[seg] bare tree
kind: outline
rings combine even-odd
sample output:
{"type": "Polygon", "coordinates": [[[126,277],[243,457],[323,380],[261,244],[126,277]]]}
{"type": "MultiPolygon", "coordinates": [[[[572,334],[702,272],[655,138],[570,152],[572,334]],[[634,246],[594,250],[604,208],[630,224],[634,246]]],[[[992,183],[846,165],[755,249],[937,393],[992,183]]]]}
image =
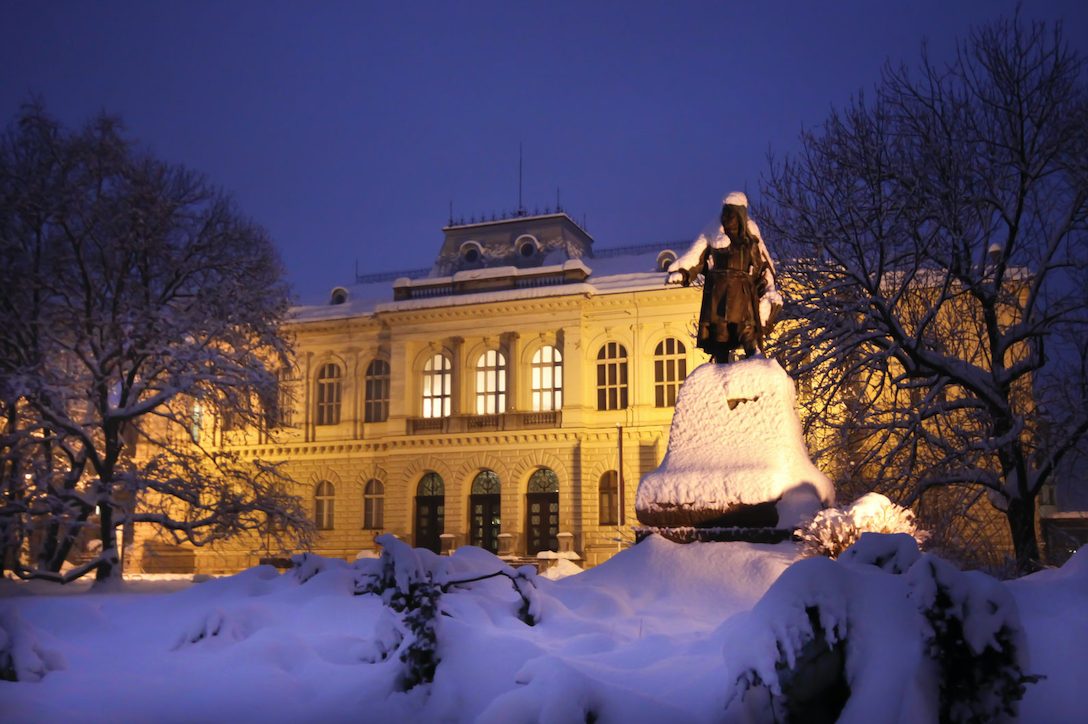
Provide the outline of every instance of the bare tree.
{"type": "Polygon", "coordinates": [[[814,131],[803,133],[800,153],[774,164],[765,189],[764,223],[785,250],[782,277],[789,299],[778,351],[809,390],[808,424],[817,448],[837,463],[840,482],[859,482],[909,502],[932,498],[936,508],[949,488],[983,490],[1006,518],[1020,571],[1029,570],[1040,557],[1035,528],[1035,496],[1088,431],[1084,338],[1088,333],[1088,111],[1083,62],[1064,43],[1060,29],[1025,23],[1017,17],[974,31],[948,66],[937,66],[924,52],[917,70],[888,65],[872,100],[860,96],[814,131]]]}
{"type": "Polygon", "coordinates": [[[94,570],[99,580],[119,574],[116,527],[125,523],[153,523],[175,538],[199,545],[276,522],[278,528],[304,540],[311,528],[297,498],[285,494],[288,481],[274,466],[204,444],[210,439],[197,428],[217,410],[230,410],[240,424],[261,425],[265,400],[276,399],[277,370],[290,363],[290,348],[280,328],[289,300],[277,254],[263,230],[237,213],[230,199],[194,172],[153,159],[126,140],[118,121],[104,115],[77,132],[64,131],[37,106],[28,106],[0,141],[0,414],[0,528],[6,563],[17,575],[67,581],[94,570]],[[94,524],[102,540],[101,550],[88,561],[62,574],[61,567],[84,529],[94,524]]]}

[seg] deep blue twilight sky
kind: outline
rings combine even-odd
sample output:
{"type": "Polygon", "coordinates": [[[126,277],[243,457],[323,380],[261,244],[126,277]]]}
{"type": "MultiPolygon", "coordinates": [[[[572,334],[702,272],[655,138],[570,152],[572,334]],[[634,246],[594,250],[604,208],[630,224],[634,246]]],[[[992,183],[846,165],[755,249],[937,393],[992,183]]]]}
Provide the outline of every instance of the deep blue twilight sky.
{"type": "MultiPolygon", "coordinates": [[[[435,257],[452,200],[455,217],[512,210],[518,201],[518,146],[524,147],[524,202],[527,207],[554,205],[558,186],[563,206],[605,247],[689,238],[716,215],[722,193],[739,187],[755,197],[771,148],[779,155],[794,150],[799,129],[816,125],[859,90],[872,87],[886,58],[916,62],[923,39],[935,58],[946,58],[972,27],[1013,11],[1014,0],[884,0],[705,2],[319,2],[19,2],[0,0],[0,115],[5,126],[30,94],[40,94],[51,113],[72,126],[103,110],[123,116],[131,134],[159,156],[202,171],[235,195],[242,209],[268,228],[279,246],[296,292],[304,299],[322,298],[332,286],[351,281],[357,259],[362,272],[427,267],[435,257]]],[[[1088,4],[1081,0],[1028,0],[1024,17],[1064,21],[1066,38],[1088,56],[1088,4]]]]}

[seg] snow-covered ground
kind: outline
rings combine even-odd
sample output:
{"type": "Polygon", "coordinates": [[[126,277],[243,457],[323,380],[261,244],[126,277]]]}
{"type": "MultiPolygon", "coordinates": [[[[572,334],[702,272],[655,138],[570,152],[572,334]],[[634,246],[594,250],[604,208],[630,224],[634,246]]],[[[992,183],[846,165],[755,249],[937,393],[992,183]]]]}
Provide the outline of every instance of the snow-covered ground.
{"type": "MultiPolygon", "coordinates": [[[[529,576],[535,626],[517,617],[521,600],[509,578],[497,577],[451,588],[441,598],[437,630],[439,662],[432,683],[398,691],[404,665],[397,654],[404,621],[375,594],[355,594],[382,562],[306,559],[301,567],[281,574],[268,566],[167,591],[162,583],[130,582],[122,592],[49,595],[39,586],[0,581],[0,651],[14,651],[24,682],[0,681],[0,720],[13,722],[382,721],[584,722],[588,713],[599,722],[716,721],[771,714],[756,696],[740,701],[737,676],[770,664],[794,643],[799,645],[797,618],[810,604],[820,605],[826,628],[847,639],[847,673],[857,698],[891,689],[894,696],[846,713],[889,721],[932,717],[932,702],[916,701],[918,686],[907,670],[922,649],[909,622],[912,600],[930,590],[916,582],[968,576],[932,563],[935,578],[919,574],[920,563],[899,576],[860,562],[880,555],[862,550],[850,564],[811,558],[798,563],[795,544],[712,543],[680,545],[653,536],[594,569],[558,580],[529,576]]],[[[961,588],[965,608],[981,596],[990,602],[985,626],[1020,615],[1029,654],[1024,671],[1048,677],[1029,687],[1020,711],[1023,721],[1083,721],[1081,682],[1088,677],[1088,554],[1081,553],[1063,568],[1007,583],[973,579],[961,588]]],[[[478,549],[465,549],[448,558],[421,557],[439,581],[461,580],[504,568],[501,561],[478,549]]],[[[932,560],[912,552],[902,563],[932,560]]]]}

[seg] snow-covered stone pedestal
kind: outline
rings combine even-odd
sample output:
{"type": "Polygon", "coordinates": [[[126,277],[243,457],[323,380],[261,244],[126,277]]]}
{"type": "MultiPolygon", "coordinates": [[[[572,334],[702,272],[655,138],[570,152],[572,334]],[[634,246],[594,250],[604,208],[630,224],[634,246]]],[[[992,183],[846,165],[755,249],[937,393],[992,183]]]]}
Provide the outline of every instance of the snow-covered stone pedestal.
{"type": "Polygon", "coordinates": [[[666,456],[659,467],[641,478],[636,497],[636,512],[644,533],[657,532],[679,541],[717,539],[734,539],[767,541],[786,538],[801,521],[834,501],[834,490],[829,480],[812,463],[805,448],[797,412],[794,383],[775,360],[755,358],[729,364],[703,364],[688,377],[678,395],[666,456]],[[749,532],[731,536],[727,531],[736,529],[749,532]],[[709,530],[722,531],[721,535],[707,535],[709,530]]]}

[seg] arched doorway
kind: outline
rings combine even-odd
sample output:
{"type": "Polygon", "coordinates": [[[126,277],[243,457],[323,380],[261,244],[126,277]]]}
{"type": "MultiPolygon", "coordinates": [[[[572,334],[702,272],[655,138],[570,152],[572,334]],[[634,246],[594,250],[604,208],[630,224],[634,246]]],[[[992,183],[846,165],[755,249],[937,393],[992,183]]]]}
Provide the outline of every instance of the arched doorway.
{"type": "Polygon", "coordinates": [[[498,553],[498,536],[501,531],[501,486],[497,474],[489,470],[483,470],[474,478],[471,490],[470,503],[471,544],[493,552],[498,553]]]}
{"type": "Polygon", "coordinates": [[[533,473],[529,480],[527,491],[527,553],[531,555],[547,550],[558,550],[557,536],[559,528],[559,487],[558,478],[554,471],[547,468],[540,468],[533,473]]]}
{"type": "Polygon", "coordinates": [[[419,482],[415,502],[416,513],[415,518],[415,546],[419,548],[426,548],[436,553],[441,552],[440,537],[444,529],[444,481],[436,472],[427,472],[419,482]]]}

